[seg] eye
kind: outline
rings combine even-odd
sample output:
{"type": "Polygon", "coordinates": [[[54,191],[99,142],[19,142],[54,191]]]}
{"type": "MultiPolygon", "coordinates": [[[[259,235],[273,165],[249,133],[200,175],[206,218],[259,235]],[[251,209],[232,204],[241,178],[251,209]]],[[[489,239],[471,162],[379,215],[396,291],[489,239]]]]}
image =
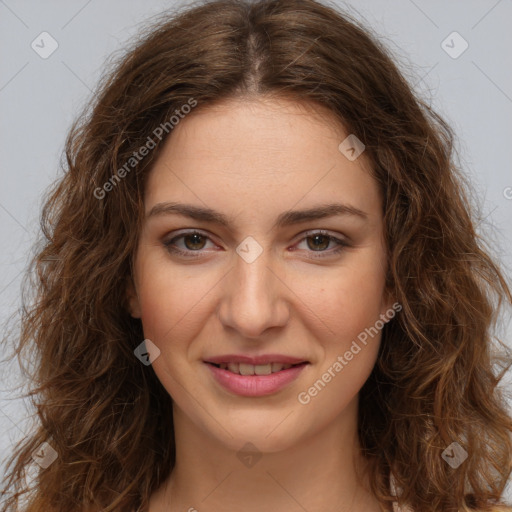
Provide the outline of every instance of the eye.
{"type": "Polygon", "coordinates": [[[189,258],[195,258],[200,257],[200,254],[192,254],[195,253],[199,253],[205,246],[206,240],[210,240],[208,236],[198,231],[191,231],[180,234],[168,241],[165,241],[164,244],[169,251],[170,252],[189,258]],[[178,240],[182,240],[185,248],[180,248],[175,245],[178,240]]]}
{"type": "MultiPolygon", "coordinates": [[[[210,238],[204,233],[197,231],[191,231],[182,233],[163,243],[169,252],[188,258],[196,258],[201,257],[202,252],[210,238]]],[[[307,248],[306,251],[312,253],[319,253],[307,257],[318,258],[328,257],[340,253],[344,248],[349,246],[348,243],[329,234],[327,231],[319,231],[307,233],[300,241],[300,243],[306,243],[307,248]],[[336,248],[329,250],[325,250],[334,242],[336,248]]],[[[296,248],[291,251],[298,250],[296,248]]]]}
{"type": "Polygon", "coordinates": [[[307,249],[311,249],[307,252],[320,253],[318,254],[313,254],[309,257],[318,258],[322,258],[336,255],[350,245],[348,243],[331,235],[325,231],[321,230],[319,231],[306,233],[306,236],[301,239],[301,244],[303,241],[306,243],[307,249]],[[328,251],[326,250],[333,241],[336,244],[335,248],[328,251]]]}

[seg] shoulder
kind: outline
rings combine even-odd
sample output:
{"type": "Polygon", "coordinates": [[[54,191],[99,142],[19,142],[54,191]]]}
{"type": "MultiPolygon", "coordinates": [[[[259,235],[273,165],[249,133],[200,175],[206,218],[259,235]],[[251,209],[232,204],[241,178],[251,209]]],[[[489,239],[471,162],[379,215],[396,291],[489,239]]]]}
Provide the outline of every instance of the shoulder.
{"type": "MultiPolygon", "coordinates": [[[[491,512],[512,512],[512,508],[507,506],[501,505],[502,506],[497,506],[491,509],[491,512]]],[[[483,510],[482,512],[484,512],[483,510]]]]}
{"type": "MultiPolygon", "coordinates": [[[[500,505],[502,506],[497,506],[493,508],[490,512],[512,512],[512,507],[504,506],[506,505],[500,505]]],[[[394,512],[415,512],[409,507],[403,507],[401,508],[394,504],[394,512]]],[[[483,510],[480,512],[489,512],[487,511],[483,511],[483,510]]]]}

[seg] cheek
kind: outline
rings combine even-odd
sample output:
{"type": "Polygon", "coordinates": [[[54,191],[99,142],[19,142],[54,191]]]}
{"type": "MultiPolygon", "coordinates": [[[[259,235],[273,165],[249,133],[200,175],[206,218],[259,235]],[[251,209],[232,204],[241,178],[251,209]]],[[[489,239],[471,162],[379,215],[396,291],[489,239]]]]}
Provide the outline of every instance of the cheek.
{"type": "Polygon", "coordinates": [[[218,280],[207,273],[197,273],[197,279],[193,273],[170,263],[166,259],[162,250],[162,255],[150,254],[146,256],[143,252],[138,265],[138,293],[141,312],[141,319],[145,335],[148,339],[154,339],[157,344],[164,344],[170,339],[180,339],[180,332],[194,332],[203,319],[203,311],[208,299],[208,292],[212,290],[218,280]]]}
{"type": "Polygon", "coordinates": [[[319,290],[318,297],[322,297],[319,317],[322,321],[317,322],[317,337],[323,347],[318,353],[318,367],[298,399],[301,404],[308,403],[313,416],[317,417],[319,422],[329,422],[354,399],[370,375],[377,360],[381,339],[382,329],[384,324],[380,317],[382,310],[382,292],[385,278],[377,272],[360,274],[354,272],[340,273],[338,280],[327,283],[319,290]]]}
{"type": "Polygon", "coordinates": [[[141,306],[141,319],[145,336],[160,345],[167,333],[170,333],[178,321],[180,312],[180,301],[173,290],[175,290],[176,282],[172,288],[163,286],[164,282],[156,282],[152,280],[146,280],[140,288],[139,295],[141,306]]]}
{"type": "Polygon", "coordinates": [[[367,328],[374,325],[383,311],[383,296],[385,281],[385,274],[379,259],[359,258],[356,263],[343,266],[336,270],[315,279],[313,287],[311,280],[302,278],[303,289],[298,293],[307,298],[306,304],[314,314],[315,321],[319,339],[324,338],[328,345],[341,350],[367,328]]]}

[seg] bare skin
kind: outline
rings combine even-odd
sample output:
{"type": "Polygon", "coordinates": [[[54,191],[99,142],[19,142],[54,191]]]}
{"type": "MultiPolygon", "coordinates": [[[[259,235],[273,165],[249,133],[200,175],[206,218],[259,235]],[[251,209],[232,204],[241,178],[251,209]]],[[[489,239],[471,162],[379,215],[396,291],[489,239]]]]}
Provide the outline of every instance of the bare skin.
{"type": "Polygon", "coordinates": [[[357,434],[358,393],[375,366],[380,340],[380,330],[355,355],[345,357],[360,333],[388,315],[394,301],[385,294],[386,265],[381,197],[363,154],[351,162],[337,147],[349,135],[323,111],[317,117],[304,106],[284,100],[244,100],[192,112],[174,129],[149,176],[145,196],[146,220],[135,260],[134,286],[129,289],[131,315],[142,320],[145,335],[161,352],[151,365],[172,399],[178,461],[169,478],[151,497],[149,512],[219,512],[272,510],[278,512],[377,512],[382,509],[369,491],[357,434]],[[224,354],[282,354],[308,361],[296,379],[272,394],[254,397],[240,396],[219,385],[205,359],[224,354]],[[361,211],[364,215],[346,213],[275,228],[276,218],[285,211],[306,209],[330,203],[341,203],[361,211]],[[215,210],[228,217],[228,226],[171,213],[148,216],[157,203],[178,202],[215,210]],[[235,251],[251,235],[263,252],[250,264],[235,251]],[[307,392],[327,371],[328,383],[317,392],[307,392]],[[257,455],[239,453],[248,442],[256,447],[257,455]],[[332,368],[340,355],[345,362],[339,372],[332,368]],[[201,237],[176,237],[198,229],[201,237]],[[177,254],[164,244],[171,243],[186,254],[177,254]],[[328,232],[315,240],[318,230],[328,232]]]}

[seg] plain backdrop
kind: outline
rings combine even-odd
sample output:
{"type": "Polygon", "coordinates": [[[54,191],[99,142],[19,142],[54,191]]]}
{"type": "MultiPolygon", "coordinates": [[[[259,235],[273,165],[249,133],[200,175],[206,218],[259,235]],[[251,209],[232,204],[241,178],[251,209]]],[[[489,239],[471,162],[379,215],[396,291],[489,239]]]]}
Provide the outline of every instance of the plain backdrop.
{"type": "MultiPolygon", "coordinates": [[[[38,232],[43,193],[57,176],[65,138],[72,122],[89,99],[104,68],[105,61],[112,52],[123,49],[144,21],[163,10],[182,7],[187,2],[155,0],[136,1],[132,0],[45,0],[0,0],[0,241],[0,322],[4,323],[20,306],[22,276],[38,232]],[[52,49],[57,48],[50,56],[44,54],[52,49]]],[[[512,67],[509,60],[512,48],[512,2],[508,0],[362,0],[336,3],[374,30],[394,54],[411,83],[444,117],[454,129],[458,138],[457,146],[463,167],[472,180],[480,202],[483,221],[478,230],[492,242],[495,255],[502,263],[510,279],[512,264],[512,67]]],[[[22,378],[15,362],[4,362],[0,369],[0,459],[4,458],[18,439],[31,428],[24,402],[15,398],[12,388],[22,378]]],[[[511,345],[512,333],[509,316],[501,319],[501,334],[511,345]]],[[[504,387],[510,393],[512,379],[508,374],[504,387]]],[[[506,498],[512,499],[511,485],[506,498]]]]}

